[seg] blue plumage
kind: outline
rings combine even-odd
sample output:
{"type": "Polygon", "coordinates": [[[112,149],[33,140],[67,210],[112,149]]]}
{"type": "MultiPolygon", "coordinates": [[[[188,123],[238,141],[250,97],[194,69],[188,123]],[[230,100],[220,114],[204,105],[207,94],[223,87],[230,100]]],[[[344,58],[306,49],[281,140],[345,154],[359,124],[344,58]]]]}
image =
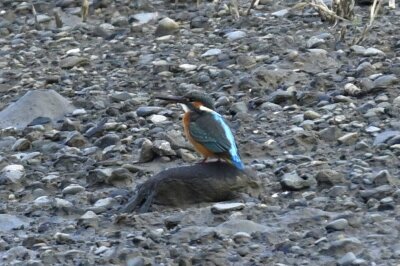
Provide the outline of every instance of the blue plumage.
{"type": "Polygon", "coordinates": [[[233,164],[239,169],[243,170],[244,166],[239,156],[238,149],[236,145],[234,137],[229,127],[224,120],[221,115],[215,112],[213,112],[213,118],[217,120],[222,126],[224,130],[225,135],[228,140],[230,144],[229,154],[231,158],[233,164]]]}

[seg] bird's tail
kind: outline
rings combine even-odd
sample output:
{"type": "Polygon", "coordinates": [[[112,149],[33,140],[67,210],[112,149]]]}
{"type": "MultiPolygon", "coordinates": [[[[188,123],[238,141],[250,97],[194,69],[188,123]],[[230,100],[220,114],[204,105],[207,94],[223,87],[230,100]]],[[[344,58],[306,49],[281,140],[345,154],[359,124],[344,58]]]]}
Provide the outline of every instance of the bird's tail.
{"type": "Polygon", "coordinates": [[[233,156],[230,158],[226,158],[226,161],[240,170],[244,170],[244,165],[239,156],[235,155],[237,156],[233,156]]]}

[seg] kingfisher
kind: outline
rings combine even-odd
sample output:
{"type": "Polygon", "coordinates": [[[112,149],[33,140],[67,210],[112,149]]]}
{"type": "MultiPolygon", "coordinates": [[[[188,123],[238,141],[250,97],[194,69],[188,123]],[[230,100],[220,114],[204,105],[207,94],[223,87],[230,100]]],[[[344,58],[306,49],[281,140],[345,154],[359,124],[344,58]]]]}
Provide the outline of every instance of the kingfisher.
{"type": "Polygon", "coordinates": [[[203,163],[209,158],[214,158],[223,159],[240,170],[244,170],[244,165],[241,160],[235,140],[231,130],[222,116],[214,110],[214,102],[210,96],[202,92],[196,91],[192,91],[182,96],[157,96],[156,98],[181,104],[185,113],[183,117],[183,126],[186,137],[194,147],[194,149],[204,157],[203,163]]]}

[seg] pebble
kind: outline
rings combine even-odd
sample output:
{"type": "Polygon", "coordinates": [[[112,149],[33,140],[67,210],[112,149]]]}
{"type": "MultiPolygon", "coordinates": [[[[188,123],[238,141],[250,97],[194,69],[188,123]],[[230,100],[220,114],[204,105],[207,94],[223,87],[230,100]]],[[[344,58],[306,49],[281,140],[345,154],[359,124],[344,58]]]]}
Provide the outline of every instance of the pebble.
{"type": "Polygon", "coordinates": [[[159,124],[164,122],[168,120],[166,116],[154,114],[150,116],[149,119],[153,124],[159,124]]]}
{"type": "Polygon", "coordinates": [[[152,150],[157,154],[160,156],[171,156],[176,155],[175,151],[171,148],[171,146],[169,142],[164,140],[156,140],[153,144],[152,150]]]}
{"type": "Polygon", "coordinates": [[[353,252],[348,252],[338,260],[338,264],[341,266],[347,266],[354,265],[353,263],[357,258],[353,252]]]}
{"type": "Polygon", "coordinates": [[[159,21],[158,25],[156,29],[155,34],[158,37],[173,34],[177,32],[179,28],[179,24],[172,19],[167,17],[159,21]]]}
{"type": "Polygon", "coordinates": [[[148,139],[144,139],[142,143],[142,144],[139,155],[139,162],[145,163],[146,162],[152,161],[154,157],[153,147],[153,143],[148,139]]]}
{"type": "Polygon", "coordinates": [[[25,138],[20,138],[22,139],[18,139],[13,145],[11,149],[14,151],[24,151],[29,150],[32,146],[31,147],[31,142],[25,138]]]}
{"type": "Polygon", "coordinates": [[[11,183],[19,183],[25,176],[25,169],[23,165],[13,164],[12,164],[4,167],[0,172],[0,184],[11,183]]]}
{"type": "Polygon", "coordinates": [[[301,190],[307,188],[308,188],[313,185],[315,181],[314,178],[308,177],[303,178],[299,176],[296,172],[290,172],[292,173],[288,173],[284,174],[280,182],[283,188],[284,189],[296,191],[297,190],[301,190]]]}
{"type": "Polygon", "coordinates": [[[233,31],[228,33],[224,36],[230,41],[235,41],[246,37],[247,36],[246,32],[242,31],[233,31]]]}
{"type": "Polygon", "coordinates": [[[63,195],[67,195],[69,194],[73,195],[79,193],[86,190],[85,189],[85,188],[77,184],[73,184],[69,185],[62,190],[63,195]]]}
{"type": "Polygon", "coordinates": [[[136,110],[136,114],[141,117],[146,117],[151,115],[156,114],[164,110],[164,108],[155,106],[142,106],[144,107],[140,107],[136,110]]]}
{"type": "Polygon", "coordinates": [[[201,55],[201,57],[206,57],[217,56],[223,53],[222,52],[220,49],[216,49],[216,48],[214,49],[210,49],[206,51],[206,52],[201,55]]]}
{"type": "Polygon", "coordinates": [[[325,227],[328,232],[331,231],[340,231],[345,230],[348,226],[349,224],[347,220],[343,218],[339,219],[332,221],[325,226],[327,227],[325,227]]]}
{"type": "Polygon", "coordinates": [[[218,204],[214,204],[211,208],[211,212],[216,214],[221,213],[229,212],[239,210],[241,210],[246,206],[242,203],[216,203],[218,204]]]}
{"type": "Polygon", "coordinates": [[[359,134],[356,132],[351,132],[353,133],[348,133],[337,139],[340,144],[351,145],[357,142],[359,138],[359,134]]]}

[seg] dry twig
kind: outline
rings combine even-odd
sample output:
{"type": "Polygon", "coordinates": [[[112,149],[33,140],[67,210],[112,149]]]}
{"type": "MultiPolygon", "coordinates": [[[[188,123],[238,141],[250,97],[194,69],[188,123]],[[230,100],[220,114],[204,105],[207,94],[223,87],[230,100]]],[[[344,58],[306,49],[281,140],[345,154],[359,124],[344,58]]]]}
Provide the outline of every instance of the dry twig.
{"type": "Polygon", "coordinates": [[[82,8],[81,6],[82,13],[81,15],[83,23],[84,21],[85,23],[89,14],[89,4],[88,0],[82,0],[82,8]]]}
{"type": "Polygon", "coordinates": [[[381,7],[383,1],[378,0],[374,0],[373,4],[371,7],[370,13],[370,17],[369,24],[365,25],[365,26],[359,38],[354,38],[353,40],[353,44],[358,44],[362,42],[366,37],[368,33],[372,27],[376,17],[381,7]]]}

